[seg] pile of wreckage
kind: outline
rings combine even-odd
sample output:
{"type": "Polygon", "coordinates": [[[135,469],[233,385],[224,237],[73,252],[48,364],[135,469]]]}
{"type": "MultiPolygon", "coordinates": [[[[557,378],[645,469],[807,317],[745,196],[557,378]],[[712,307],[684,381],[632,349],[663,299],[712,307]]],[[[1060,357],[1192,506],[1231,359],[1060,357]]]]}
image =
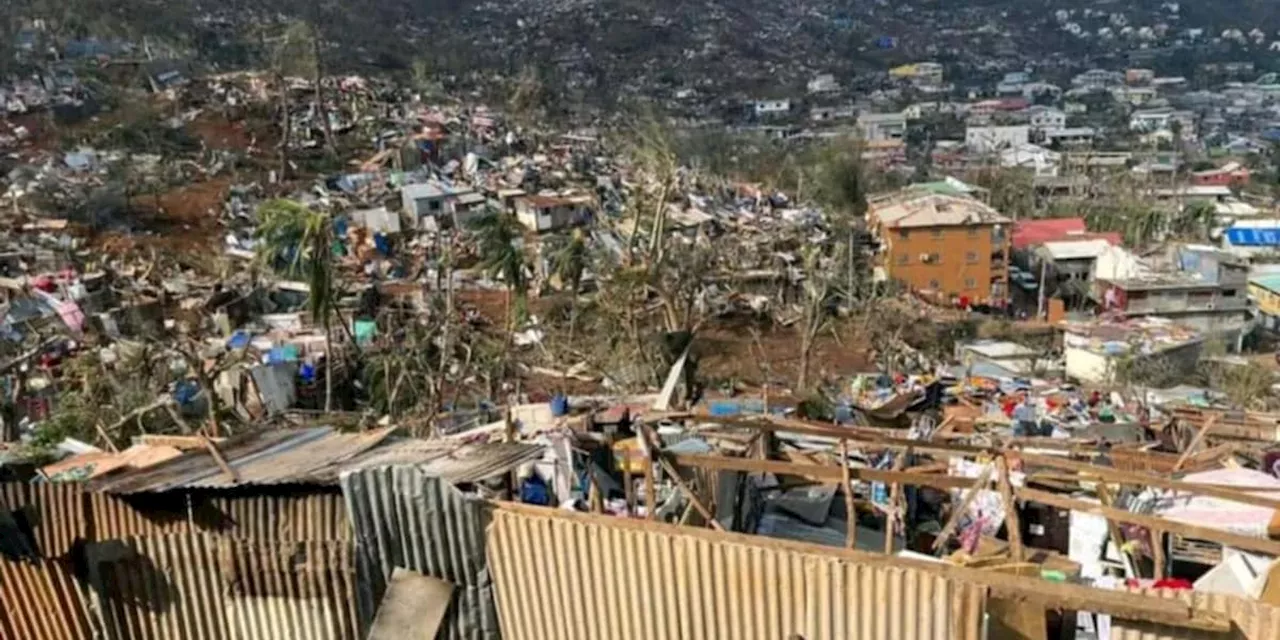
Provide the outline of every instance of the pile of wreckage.
{"type": "Polygon", "coordinates": [[[447,630],[451,637],[583,637],[612,628],[618,637],[685,637],[682,627],[695,624],[717,637],[737,623],[728,611],[786,611],[741,637],[1028,637],[1217,637],[1274,638],[1280,624],[1280,415],[1235,413],[1174,400],[1139,419],[1110,399],[940,380],[871,380],[865,397],[893,396],[874,408],[852,403],[849,425],[801,420],[752,397],[714,398],[676,409],[678,366],[661,394],[624,397],[555,397],[551,402],[509,406],[433,440],[404,438],[392,426],[348,433],[325,427],[273,430],[231,437],[141,436],[127,449],[103,452],[81,444],[78,453],[27,472],[31,480],[0,485],[0,632],[15,638],[178,638],[176,629],[197,629],[214,637],[270,638],[286,619],[316,638],[388,638],[404,629],[447,630]],[[669,624],[644,622],[645,602],[669,602],[669,624]],[[1055,409],[1037,418],[1025,408],[1047,402],[1055,409]],[[723,584],[745,585],[727,595],[723,584]]]}

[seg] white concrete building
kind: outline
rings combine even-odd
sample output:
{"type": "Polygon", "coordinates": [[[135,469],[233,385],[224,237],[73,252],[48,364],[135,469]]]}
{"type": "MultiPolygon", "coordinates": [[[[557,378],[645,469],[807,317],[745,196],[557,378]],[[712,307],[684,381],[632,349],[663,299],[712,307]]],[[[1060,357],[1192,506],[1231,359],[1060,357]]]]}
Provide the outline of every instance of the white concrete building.
{"type": "Polygon", "coordinates": [[[861,136],[865,141],[901,140],[906,133],[907,118],[901,113],[865,113],[858,116],[858,125],[861,136]]]}
{"type": "Polygon", "coordinates": [[[784,115],[790,112],[791,108],[791,101],[788,99],[780,99],[778,100],[758,100],[752,103],[753,112],[757,116],[765,116],[784,115]]]}
{"type": "Polygon", "coordinates": [[[1030,138],[1030,127],[1026,125],[1018,125],[1016,126],[972,126],[966,128],[965,144],[969,151],[977,153],[989,153],[1009,148],[1015,148],[1029,144],[1030,138]]]}
{"type": "Polygon", "coordinates": [[[1035,106],[1028,109],[1029,116],[1029,124],[1034,129],[1046,133],[1059,130],[1066,128],[1067,120],[1067,114],[1061,110],[1051,107],[1035,106]]]}
{"type": "Polygon", "coordinates": [[[840,87],[833,74],[821,74],[816,76],[807,83],[807,88],[808,92],[813,94],[830,93],[838,91],[840,87]]]}

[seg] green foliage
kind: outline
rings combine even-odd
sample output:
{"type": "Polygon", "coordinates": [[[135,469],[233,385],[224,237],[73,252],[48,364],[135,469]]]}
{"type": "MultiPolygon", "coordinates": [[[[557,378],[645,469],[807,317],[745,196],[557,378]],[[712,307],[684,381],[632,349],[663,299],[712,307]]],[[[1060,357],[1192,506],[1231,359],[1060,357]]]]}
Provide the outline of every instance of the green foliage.
{"type": "Polygon", "coordinates": [[[333,222],[326,213],[314,210],[299,202],[285,199],[278,199],[264,202],[258,210],[259,224],[255,232],[257,243],[257,259],[260,264],[277,272],[286,277],[304,279],[309,286],[308,307],[314,321],[324,321],[332,304],[334,281],[333,255],[334,245],[333,222]]]}
{"type": "Polygon", "coordinates": [[[286,26],[272,53],[272,65],[281,75],[311,78],[315,74],[319,61],[316,56],[315,40],[318,36],[310,24],[300,21],[295,21],[286,26]]]}
{"type": "Polygon", "coordinates": [[[975,184],[989,190],[988,204],[1005,215],[1019,219],[1034,217],[1038,217],[1039,208],[1036,201],[1033,175],[1029,172],[1021,169],[984,169],[976,173],[972,178],[975,184]]]}
{"type": "Polygon", "coordinates": [[[552,241],[551,246],[552,250],[550,263],[552,271],[572,293],[577,294],[580,288],[582,280],[591,258],[586,242],[584,233],[579,229],[575,229],[573,233],[562,241],[552,241]]]}
{"type": "Polygon", "coordinates": [[[481,259],[480,265],[489,276],[503,281],[510,291],[522,296],[527,292],[526,261],[523,249],[523,228],[514,217],[498,211],[489,211],[473,220],[470,226],[478,240],[481,259]]]}
{"type": "Polygon", "coordinates": [[[814,200],[834,212],[861,219],[867,212],[867,184],[859,145],[853,141],[843,144],[838,143],[815,150],[809,165],[809,172],[814,182],[814,200]]]}
{"type": "Polygon", "coordinates": [[[1271,388],[1277,381],[1275,374],[1268,366],[1255,362],[1242,365],[1215,362],[1208,367],[1210,385],[1224,393],[1233,407],[1246,410],[1269,410],[1273,408],[1274,400],[1271,393],[1271,388]]]}

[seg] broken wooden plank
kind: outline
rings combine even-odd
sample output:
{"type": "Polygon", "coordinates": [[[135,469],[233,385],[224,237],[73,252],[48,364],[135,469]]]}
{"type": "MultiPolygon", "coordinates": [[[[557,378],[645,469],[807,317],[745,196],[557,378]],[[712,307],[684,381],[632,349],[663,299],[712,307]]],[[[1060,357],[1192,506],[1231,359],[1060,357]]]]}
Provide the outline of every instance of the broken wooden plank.
{"type": "Polygon", "coordinates": [[[1000,472],[998,483],[1002,499],[1006,509],[1006,526],[1012,559],[1016,562],[1023,560],[1024,552],[1020,528],[1020,519],[1017,508],[1017,503],[1013,496],[1008,460],[1002,456],[997,460],[1000,472]]]}
{"type": "Polygon", "coordinates": [[[959,506],[953,510],[945,526],[935,539],[932,547],[935,551],[946,544],[958,526],[961,518],[976,499],[979,492],[989,486],[994,466],[988,466],[971,486],[963,497],[959,506]]]}
{"type": "Polygon", "coordinates": [[[239,483],[238,474],[229,465],[218,449],[217,445],[210,439],[202,435],[200,436],[208,450],[223,473],[227,481],[231,483],[239,483]]]}
{"type": "Polygon", "coordinates": [[[1073,510],[1105,517],[1113,521],[1134,524],[1152,529],[1161,529],[1167,533],[1173,533],[1191,538],[1215,542],[1242,549],[1256,551],[1274,556],[1280,556],[1280,541],[1257,538],[1231,533],[1203,526],[1192,525],[1148,515],[1129,512],[1047,492],[1022,487],[1014,489],[1017,498],[1063,509],[1073,510]]]}
{"type": "Polygon", "coordinates": [[[1204,440],[1212,429],[1218,419],[1218,415],[1213,415],[1207,420],[1199,430],[1193,440],[1183,452],[1175,464],[1173,470],[1176,474],[1181,468],[1204,440]]]}
{"type": "Polygon", "coordinates": [[[659,461],[665,471],[672,476],[672,480],[690,501],[692,505],[705,520],[709,523],[711,527],[717,530],[723,531],[723,527],[716,519],[711,511],[704,506],[699,498],[696,494],[683,480],[671,463],[664,458],[659,458],[659,461]]]}

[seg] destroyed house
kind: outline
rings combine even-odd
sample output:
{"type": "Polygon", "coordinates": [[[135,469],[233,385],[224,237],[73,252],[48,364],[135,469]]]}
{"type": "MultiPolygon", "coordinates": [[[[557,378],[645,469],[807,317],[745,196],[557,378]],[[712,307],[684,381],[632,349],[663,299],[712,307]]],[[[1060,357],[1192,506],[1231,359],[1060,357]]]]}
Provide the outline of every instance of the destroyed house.
{"type": "Polygon", "coordinates": [[[407,185],[401,188],[402,208],[420,229],[429,224],[434,224],[439,228],[448,228],[456,226],[465,226],[470,220],[484,212],[486,205],[486,197],[469,188],[456,186],[438,182],[427,182],[407,185]],[[432,219],[434,223],[426,223],[427,219],[432,219]]]}
{"type": "Polygon", "coordinates": [[[529,230],[537,232],[553,231],[589,223],[593,217],[593,200],[588,196],[555,196],[531,195],[516,197],[513,201],[517,218],[529,230]]]}
{"type": "Polygon", "coordinates": [[[0,637],[45,640],[100,637],[108,640],[204,638],[351,640],[391,636],[370,632],[395,587],[393,568],[403,568],[451,587],[419,605],[434,609],[434,628],[447,638],[497,638],[497,620],[483,542],[488,517],[476,496],[481,487],[545,456],[545,446],[516,442],[462,444],[395,437],[389,428],[349,434],[324,427],[269,431],[232,437],[146,436],[120,453],[93,450],[42,468],[39,484],[0,483],[0,595],[0,637]],[[280,635],[291,624],[298,630],[280,635]]]}

